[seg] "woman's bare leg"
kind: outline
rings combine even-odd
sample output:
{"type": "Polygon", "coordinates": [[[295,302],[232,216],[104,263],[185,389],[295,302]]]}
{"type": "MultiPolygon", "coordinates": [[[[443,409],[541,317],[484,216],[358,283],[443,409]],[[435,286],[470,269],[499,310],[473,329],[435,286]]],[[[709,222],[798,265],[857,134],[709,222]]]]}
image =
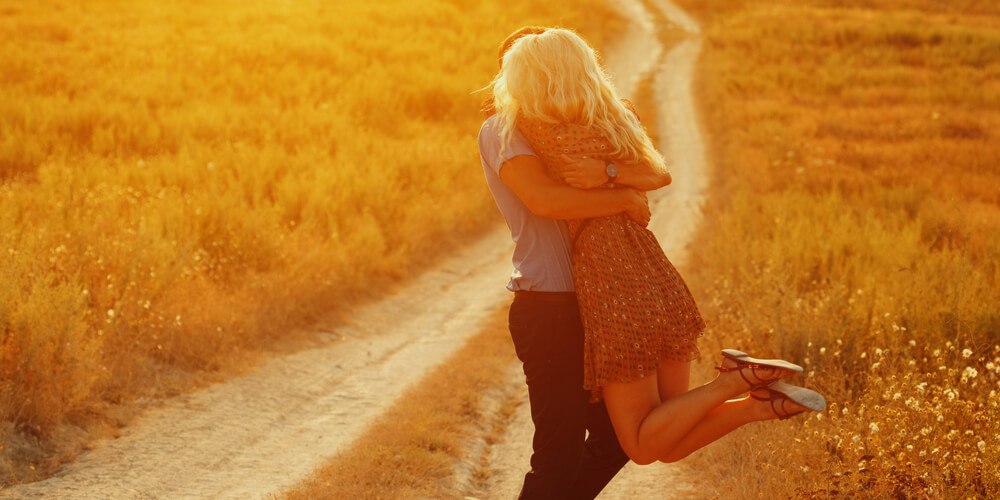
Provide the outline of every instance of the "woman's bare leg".
{"type": "MultiPolygon", "coordinates": [[[[639,464],[685,456],[745,423],[756,420],[759,412],[749,411],[760,407],[751,402],[738,401],[723,405],[730,399],[746,391],[748,387],[737,372],[723,373],[713,381],[687,392],[690,363],[661,363],[656,377],[649,377],[626,383],[614,383],[604,386],[603,395],[618,438],[623,448],[632,460],[639,464]]],[[[769,379],[782,374],[782,370],[757,369],[757,373],[769,379]]]]}

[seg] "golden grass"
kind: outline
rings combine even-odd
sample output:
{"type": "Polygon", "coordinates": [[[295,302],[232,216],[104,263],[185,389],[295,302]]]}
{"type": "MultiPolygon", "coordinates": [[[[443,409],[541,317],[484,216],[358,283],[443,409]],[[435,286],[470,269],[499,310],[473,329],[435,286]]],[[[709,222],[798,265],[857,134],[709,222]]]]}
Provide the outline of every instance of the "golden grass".
{"type": "Polygon", "coordinates": [[[496,70],[495,47],[510,31],[523,24],[560,24],[578,28],[596,44],[617,19],[602,2],[483,2],[468,0],[390,0],[374,2],[99,1],[52,4],[1,0],[0,37],[17,41],[0,47],[0,371],[0,484],[42,476],[77,449],[63,441],[138,396],[176,390],[183,374],[226,369],[245,352],[265,348],[295,325],[303,325],[347,300],[374,295],[384,284],[420,270],[420,266],[496,221],[494,207],[484,187],[475,144],[480,96],[469,93],[485,84],[496,70]]]}
{"type": "Polygon", "coordinates": [[[496,313],[484,330],[470,338],[466,345],[408,391],[367,430],[352,447],[339,454],[305,481],[285,493],[287,499],[454,498],[470,492],[455,491],[463,485],[451,484],[456,462],[463,458],[463,445],[471,436],[470,423],[491,417],[482,414],[481,399],[486,391],[494,389],[516,359],[508,331],[505,307],[496,313]]]}
{"type": "Polygon", "coordinates": [[[752,2],[717,0],[704,2],[682,1],[706,23],[698,86],[713,150],[715,191],[690,269],[692,285],[711,324],[705,352],[724,345],[801,360],[808,369],[805,383],[828,395],[830,411],[787,423],[753,425],[692,458],[708,494],[726,498],[732,490],[752,498],[915,498],[1000,497],[1000,397],[1000,189],[1000,9],[995,2],[867,1],[752,2]]]}

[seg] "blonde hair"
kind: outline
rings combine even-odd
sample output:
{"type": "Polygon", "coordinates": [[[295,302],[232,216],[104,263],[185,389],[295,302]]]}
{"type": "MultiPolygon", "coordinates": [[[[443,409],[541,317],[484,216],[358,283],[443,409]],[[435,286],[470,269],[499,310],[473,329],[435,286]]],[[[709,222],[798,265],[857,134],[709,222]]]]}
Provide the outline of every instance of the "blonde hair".
{"type": "Polygon", "coordinates": [[[495,110],[501,123],[501,152],[510,144],[518,117],[552,123],[568,123],[593,128],[607,138],[612,146],[611,156],[622,157],[632,161],[645,161],[661,172],[666,170],[663,157],[655,148],[635,114],[626,108],[606,73],[599,63],[596,51],[572,30],[558,28],[550,28],[539,34],[528,34],[517,39],[503,56],[501,69],[492,83],[495,110]]]}

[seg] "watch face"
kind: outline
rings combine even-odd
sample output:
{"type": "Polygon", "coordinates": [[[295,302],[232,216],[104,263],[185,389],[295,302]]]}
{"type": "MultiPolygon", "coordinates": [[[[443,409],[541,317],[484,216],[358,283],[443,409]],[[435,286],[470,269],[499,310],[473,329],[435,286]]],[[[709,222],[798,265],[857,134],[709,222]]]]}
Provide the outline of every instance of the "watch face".
{"type": "Polygon", "coordinates": [[[606,174],[613,179],[617,177],[618,175],[618,171],[617,166],[613,163],[609,163],[606,167],[606,174]]]}

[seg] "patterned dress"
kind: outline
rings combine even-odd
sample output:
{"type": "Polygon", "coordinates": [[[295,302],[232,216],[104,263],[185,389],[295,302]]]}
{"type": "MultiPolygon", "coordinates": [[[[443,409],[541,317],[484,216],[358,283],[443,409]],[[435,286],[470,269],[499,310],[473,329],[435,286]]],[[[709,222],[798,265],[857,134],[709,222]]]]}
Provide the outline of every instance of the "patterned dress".
{"type": "MultiPolygon", "coordinates": [[[[623,214],[613,216],[567,221],[573,245],[572,254],[573,276],[584,329],[584,387],[591,391],[591,401],[601,400],[601,387],[610,382],[627,382],[654,375],[660,361],[685,362],[700,356],[695,340],[703,334],[705,325],[689,289],[650,231],[623,214]]],[[[550,124],[522,119],[517,122],[517,128],[546,165],[549,175],[560,180],[561,154],[584,155],[593,158],[615,161],[608,153],[613,147],[603,135],[579,125],[550,124]]],[[[630,102],[625,105],[634,112],[630,102]]]]}

